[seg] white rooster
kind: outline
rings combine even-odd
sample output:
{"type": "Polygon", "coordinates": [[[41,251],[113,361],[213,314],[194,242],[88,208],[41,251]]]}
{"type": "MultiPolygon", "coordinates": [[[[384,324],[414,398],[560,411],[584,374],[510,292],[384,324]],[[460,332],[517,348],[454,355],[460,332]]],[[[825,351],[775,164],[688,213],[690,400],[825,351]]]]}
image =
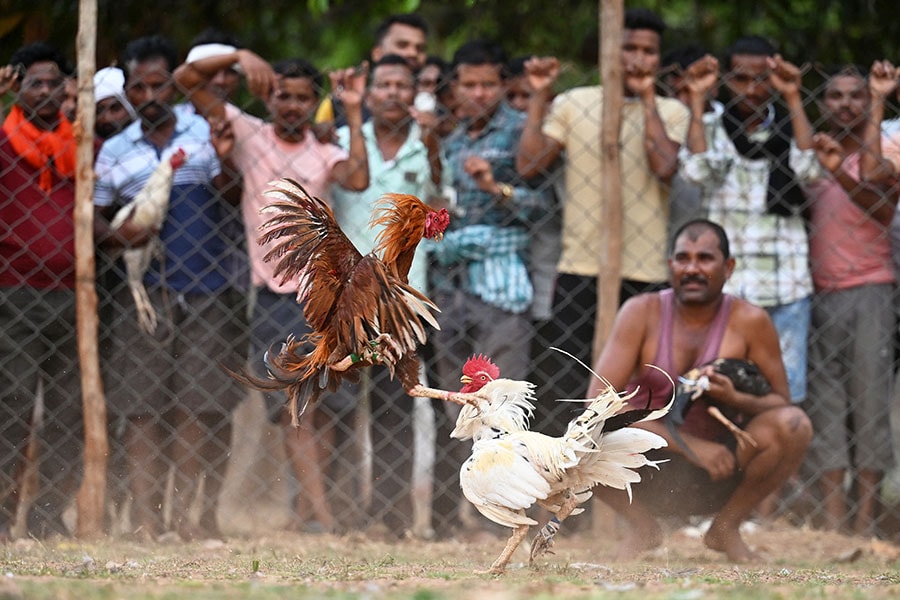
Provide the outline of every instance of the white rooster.
{"type": "MultiPolygon", "coordinates": [[[[524,513],[535,503],[551,511],[555,516],[537,536],[532,545],[530,562],[550,548],[554,534],[565,517],[583,511],[577,506],[591,497],[591,488],[599,484],[631,492],[631,485],[642,480],[636,469],[659,464],[643,456],[645,452],[667,446],[665,440],[656,434],[627,425],[664,416],[672,404],[658,410],[632,410],[623,412],[630,396],[624,396],[608,385],[568,427],[566,435],[554,437],[526,430],[534,409],[534,385],[529,382],[495,378],[472,394],[483,400],[477,405],[462,406],[452,438],[474,440],[472,453],[460,470],[460,484],[467,499],[489,520],[514,530],[505,547],[488,572],[494,574],[502,574],[513,553],[527,534],[529,526],[539,524],[524,513]]],[[[473,379],[463,376],[463,381],[469,385],[473,379]]]]}
{"type": "MultiPolygon", "coordinates": [[[[162,160],[152,173],[147,182],[132,202],[118,210],[110,224],[112,229],[117,229],[130,219],[134,224],[157,231],[161,228],[167,214],[175,171],[185,163],[187,156],[183,149],[178,149],[166,160],[162,160]]],[[[160,247],[159,238],[155,237],[143,247],[125,249],[122,256],[126,271],[127,282],[136,306],[139,324],[142,330],[151,335],[156,330],[158,319],[143,283],[143,278],[154,255],[160,247]]]]}

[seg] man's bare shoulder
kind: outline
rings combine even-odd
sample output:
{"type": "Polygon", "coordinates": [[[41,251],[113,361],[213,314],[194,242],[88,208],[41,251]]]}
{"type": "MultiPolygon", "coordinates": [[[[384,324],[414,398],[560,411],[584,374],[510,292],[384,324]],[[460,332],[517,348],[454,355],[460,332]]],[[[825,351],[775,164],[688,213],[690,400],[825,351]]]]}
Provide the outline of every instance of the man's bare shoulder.
{"type": "Polygon", "coordinates": [[[643,339],[646,333],[658,326],[661,309],[661,301],[658,293],[643,293],[628,299],[620,308],[616,320],[618,329],[630,336],[640,336],[633,339],[643,339]]]}
{"type": "Polygon", "coordinates": [[[764,308],[742,299],[735,297],[733,300],[731,317],[732,323],[738,327],[744,332],[750,334],[754,337],[762,331],[761,327],[768,328],[774,326],[768,313],[764,308]]]}
{"type": "Polygon", "coordinates": [[[634,318],[645,320],[650,316],[659,314],[661,303],[659,293],[654,292],[640,294],[629,298],[622,306],[620,311],[623,317],[634,318]]]}

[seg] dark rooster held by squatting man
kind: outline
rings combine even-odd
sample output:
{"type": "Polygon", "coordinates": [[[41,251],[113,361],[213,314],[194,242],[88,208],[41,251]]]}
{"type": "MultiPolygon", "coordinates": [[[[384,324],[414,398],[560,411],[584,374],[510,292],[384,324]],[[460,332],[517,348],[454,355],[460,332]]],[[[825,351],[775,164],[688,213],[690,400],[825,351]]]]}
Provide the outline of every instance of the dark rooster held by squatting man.
{"type": "Polygon", "coordinates": [[[264,259],[275,262],[275,275],[282,283],[297,282],[297,303],[304,303],[304,315],[312,332],[298,339],[286,331],[286,341],[277,349],[270,349],[264,359],[270,377],[261,379],[240,371],[228,370],[242,383],[265,391],[286,390],[294,426],[310,404],[314,405],[324,390],[336,390],[344,380],[357,381],[359,367],[382,363],[412,396],[428,392],[419,382],[418,346],[426,341],[426,324],[439,328],[432,312],[440,311],[434,303],[408,283],[408,274],[417,245],[424,238],[440,240],[450,220],[446,209],[435,210],[411,194],[385,194],[376,208],[369,226],[381,228],[372,252],[363,256],[337,225],[332,210],[321,199],[311,196],[298,182],[286,178],[274,181],[264,195],[271,201],[262,211],[272,215],[260,228],[259,244],[271,246],[264,259]]]}
{"type": "Polygon", "coordinates": [[[688,456],[698,461],[679,433],[679,428],[684,425],[694,405],[702,405],[690,414],[694,417],[703,418],[695,413],[705,411],[735,436],[739,448],[746,445],[757,447],[757,443],[751,435],[740,428],[731,419],[742,417],[726,407],[721,407],[713,400],[706,397],[705,393],[709,386],[708,374],[714,372],[724,375],[729,378],[737,391],[758,396],[766,395],[771,392],[771,386],[762,374],[757,365],[747,360],[730,358],[718,358],[711,362],[695,368],[679,378],[679,384],[675,391],[675,398],[672,410],[668,413],[665,420],[668,430],[675,440],[688,456]]]}

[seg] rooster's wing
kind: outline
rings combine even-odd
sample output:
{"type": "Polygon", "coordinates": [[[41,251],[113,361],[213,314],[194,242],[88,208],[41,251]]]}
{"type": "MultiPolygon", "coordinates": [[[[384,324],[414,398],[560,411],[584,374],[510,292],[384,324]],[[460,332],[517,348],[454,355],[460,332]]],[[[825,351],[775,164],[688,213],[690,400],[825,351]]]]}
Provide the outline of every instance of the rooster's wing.
{"type": "Polygon", "coordinates": [[[474,443],[471,456],[465,461],[460,471],[460,483],[465,496],[481,514],[497,524],[513,528],[519,525],[533,525],[538,523],[525,515],[524,511],[540,499],[546,499],[550,491],[550,485],[536,470],[530,460],[530,451],[523,442],[506,437],[484,440],[474,443]]]}
{"type": "MultiPolygon", "coordinates": [[[[342,293],[336,299],[329,334],[333,335],[332,347],[346,349],[348,354],[353,353],[361,355],[369,346],[370,341],[382,334],[388,334],[403,354],[414,353],[418,345],[426,343],[427,336],[420,318],[439,328],[431,312],[438,309],[429,299],[412,287],[391,274],[383,262],[373,255],[366,255],[360,259],[343,286],[342,293]]],[[[310,297],[311,302],[319,291],[312,291],[310,297]]]]}
{"type": "Polygon", "coordinates": [[[297,280],[297,302],[307,300],[304,315],[314,331],[323,331],[332,320],[334,308],[346,282],[363,256],[339,227],[330,208],[320,199],[312,196],[297,182],[287,177],[270,183],[273,187],[263,194],[271,201],[262,211],[273,215],[260,227],[261,233],[258,243],[262,245],[273,244],[264,257],[266,261],[276,261],[274,272],[282,284],[297,280]]]}

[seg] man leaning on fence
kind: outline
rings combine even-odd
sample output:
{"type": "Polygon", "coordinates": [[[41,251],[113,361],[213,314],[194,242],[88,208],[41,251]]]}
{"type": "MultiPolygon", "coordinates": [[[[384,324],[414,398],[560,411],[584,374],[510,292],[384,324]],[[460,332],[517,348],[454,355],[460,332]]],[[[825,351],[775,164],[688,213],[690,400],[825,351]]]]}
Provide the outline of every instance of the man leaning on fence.
{"type": "MultiPolygon", "coordinates": [[[[559,95],[550,106],[554,84],[561,70],[556,58],[537,58],[526,62],[525,68],[533,93],[529,102],[528,115],[517,157],[517,170],[528,178],[545,173],[564,151],[565,201],[563,205],[562,244],[553,308],[555,328],[550,343],[568,350],[585,362],[590,362],[597,305],[597,280],[601,258],[606,252],[602,246],[604,190],[607,184],[600,177],[600,122],[604,95],[602,86],[577,87],[559,95]]],[[[637,293],[661,288],[666,278],[665,245],[668,220],[668,183],[677,170],[677,152],[687,129],[688,113],[680,101],[655,95],[661,40],[666,25],[657,14],[645,9],[630,9],[625,12],[621,59],[625,100],[622,110],[620,149],[623,212],[621,301],[637,293]]],[[[552,374],[553,397],[583,398],[586,380],[574,361],[559,357],[548,362],[546,369],[552,374]]]]}
{"type": "Polygon", "coordinates": [[[754,35],[737,40],[727,51],[724,61],[724,114],[714,119],[706,112],[709,94],[719,83],[719,63],[709,54],[689,66],[686,75],[691,113],[687,142],[681,153],[681,174],[685,180],[701,187],[703,205],[710,219],[721,224],[729,234],[737,266],[725,290],[769,310],[778,331],[793,402],[801,402],[806,396],[807,341],[812,284],[808,263],[808,241],[803,214],[805,198],[801,185],[819,171],[812,139],[812,130],[803,108],[800,69],[783,59],[767,40],[754,35]],[[787,113],[775,103],[775,91],[781,95],[789,109],[787,113]]]}
{"type": "Polygon", "coordinates": [[[157,35],[131,41],[122,60],[126,73],[126,95],[140,118],[104,144],[97,159],[95,195],[99,227],[109,247],[140,247],[157,234],[128,221],[112,232],[107,221],[120,207],[133,201],[157,166],[181,149],[186,153],[186,163],[175,171],[168,212],[159,234],[161,247],[143,280],[159,322],[150,334],[138,326],[134,300],[126,290],[118,298],[124,313],[115,321],[113,333],[115,347],[108,398],[112,415],[123,414],[127,419],[125,439],[133,498],[131,528],[141,539],[153,539],[162,532],[164,491],[171,460],[176,470],[171,524],[183,538],[218,537],[215,502],[204,504],[198,526],[188,521],[188,511],[200,480],[229,449],[221,447],[216,431],[230,425],[231,412],[243,396],[241,389],[218,365],[218,361],[245,355],[243,319],[237,315],[243,291],[230,288],[231,276],[218,261],[229,242],[221,233],[222,206],[232,188],[234,165],[220,165],[219,155],[226,156],[234,140],[221,122],[211,128],[201,116],[173,107],[176,90],[172,74],[177,64],[176,50],[170,41],[157,35]]]}
{"type": "Polygon", "coordinates": [[[900,145],[880,133],[885,96],[895,87],[895,72],[876,62],[868,84],[864,74],[850,66],[829,75],[818,103],[826,129],[813,137],[823,175],[807,187],[810,201],[810,258],[815,289],[810,350],[810,396],[805,405],[816,431],[806,464],[817,477],[825,508],[826,527],[836,530],[843,529],[861,535],[873,535],[881,481],[892,462],[890,416],[895,319],[893,301],[895,277],[891,257],[890,229],[897,203],[896,173],[900,171],[900,145]],[[843,485],[850,470],[855,490],[855,519],[847,523],[847,498],[843,485]],[[892,174],[878,182],[868,181],[876,168],[892,174]]]}
{"type": "MultiPolygon", "coordinates": [[[[259,212],[270,200],[263,194],[278,177],[289,177],[298,180],[310,194],[330,203],[330,184],[335,183],[355,189],[364,189],[369,181],[365,151],[361,133],[362,119],[361,104],[366,72],[346,69],[334,74],[335,95],[345,103],[346,115],[353,125],[349,151],[316,139],[310,128],[322,88],[323,76],[315,66],[301,58],[283,59],[271,65],[249,49],[233,49],[225,52],[210,53],[180,66],[174,75],[198,111],[214,120],[228,120],[234,133],[235,143],[231,158],[244,177],[241,206],[247,238],[252,282],[256,289],[251,321],[252,366],[260,377],[268,376],[260,358],[271,345],[283,343],[289,333],[299,338],[310,331],[296,298],[296,282],[284,282],[274,275],[275,265],[263,258],[272,245],[264,247],[256,243],[259,227],[267,218],[259,212]],[[244,74],[251,92],[266,103],[271,122],[267,123],[216,96],[208,85],[217,72],[237,65],[244,74]]],[[[292,529],[311,531],[330,531],[336,527],[335,518],[326,499],[325,472],[330,461],[337,428],[352,410],[353,400],[344,390],[329,395],[295,428],[291,427],[284,393],[268,393],[264,396],[271,420],[283,424],[285,452],[301,489],[296,498],[292,529]]]]}
{"type": "MultiPolygon", "coordinates": [[[[373,64],[371,80],[364,99],[371,118],[361,127],[368,161],[369,185],[365,190],[356,191],[332,185],[335,218],[352,243],[363,253],[373,248],[381,228],[369,228],[369,222],[379,200],[387,193],[412,194],[427,202],[434,202],[440,194],[443,171],[439,140],[436,133],[437,115],[431,111],[418,111],[413,107],[416,85],[415,73],[409,61],[396,54],[386,54],[373,64]]],[[[386,369],[366,369],[361,384],[351,386],[360,406],[368,406],[371,414],[370,429],[372,452],[372,500],[369,512],[373,522],[382,523],[394,534],[403,536],[413,525],[412,488],[415,409],[416,401],[405,393],[397,379],[391,379],[386,369]]],[[[417,289],[426,293],[427,243],[422,243],[409,270],[409,283],[417,289]]],[[[349,125],[337,129],[337,144],[349,151],[352,133],[349,125]]]]}
{"type": "Polygon", "coordinates": [[[27,520],[28,534],[38,537],[68,533],[61,517],[77,486],[80,466],[82,428],[75,325],[74,184],[76,161],[72,126],[59,110],[64,96],[63,56],[52,46],[37,42],[16,50],[7,66],[0,68],[0,92],[13,91],[16,99],[0,130],[0,311],[0,494],[0,541],[8,540],[19,500],[34,500],[27,520]],[[26,462],[40,462],[34,498],[23,498],[23,488],[29,479],[25,467],[26,462]],[[43,391],[43,425],[37,423],[35,408],[41,387],[43,391]]]}

